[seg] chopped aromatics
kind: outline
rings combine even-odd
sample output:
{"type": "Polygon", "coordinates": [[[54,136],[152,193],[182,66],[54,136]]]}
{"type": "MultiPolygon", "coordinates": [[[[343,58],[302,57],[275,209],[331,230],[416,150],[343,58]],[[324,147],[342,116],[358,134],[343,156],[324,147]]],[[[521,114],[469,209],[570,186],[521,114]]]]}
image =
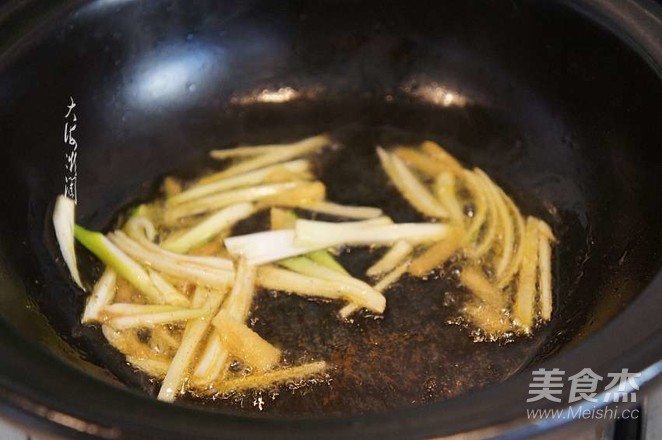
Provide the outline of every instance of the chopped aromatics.
{"type": "Polygon", "coordinates": [[[407,260],[397,265],[393,270],[388,273],[376,284],[375,283],[374,289],[380,292],[385,292],[389,287],[400,279],[407,271],[411,263],[411,260],[407,260]]]}
{"type": "Polygon", "coordinates": [[[214,393],[220,394],[230,392],[238,392],[250,389],[260,390],[282,383],[305,380],[311,377],[320,375],[328,368],[326,362],[322,361],[297,366],[282,368],[260,374],[250,375],[238,378],[228,380],[219,384],[213,388],[214,393]]]}
{"type": "Polygon", "coordinates": [[[175,224],[184,218],[220,209],[236,203],[257,201],[270,196],[293,189],[302,184],[302,182],[293,181],[289,182],[269,184],[231,190],[196,199],[173,207],[165,211],[163,220],[166,225],[171,225],[175,224]]]}
{"type": "Polygon", "coordinates": [[[430,178],[436,178],[438,175],[446,170],[445,166],[432,158],[428,155],[413,148],[399,147],[394,150],[394,154],[409,166],[424,174],[430,178]]]}
{"type": "Polygon", "coordinates": [[[382,215],[383,213],[381,209],[372,207],[354,206],[350,206],[342,205],[330,202],[317,202],[300,207],[302,208],[311,211],[343,218],[360,219],[369,219],[376,218],[382,215]]]}
{"type": "Polygon", "coordinates": [[[243,322],[247,318],[253,298],[254,294],[256,279],[256,268],[248,264],[245,259],[239,259],[236,275],[236,279],[232,289],[227,299],[223,305],[223,310],[227,311],[230,316],[243,322]]]}
{"type": "Polygon", "coordinates": [[[471,195],[471,199],[473,203],[473,215],[469,226],[466,233],[466,239],[467,243],[472,243],[477,239],[478,235],[486,220],[488,207],[487,206],[487,200],[482,187],[482,181],[477,177],[475,173],[469,170],[464,170],[463,176],[465,185],[468,191],[471,195]]]}
{"type": "Polygon", "coordinates": [[[73,279],[77,283],[79,287],[83,288],[78,269],[74,245],[75,207],[75,202],[71,199],[63,195],[59,195],[56,201],[53,214],[53,223],[57,240],[61,253],[73,279]]]}
{"type": "MultiPolygon", "coordinates": [[[[163,381],[157,398],[170,402],[185,392],[224,398],[246,390],[262,390],[286,383],[298,383],[322,374],[330,367],[323,361],[294,366],[283,360],[282,352],[250,327],[257,322],[270,324],[256,306],[254,319],[248,320],[255,294],[259,288],[314,299],[342,301],[339,317],[347,318],[362,308],[372,315],[383,314],[387,303],[384,293],[394,285],[411,281],[407,274],[422,278],[451,261],[460,274],[458,285],[467,289],[459,321],[476,327],[471,333],[489,341],[531,332],[537,322],[551,320],[553,303],[551,249],[556,240],[549,225],[540,219],[522,216],[514,201],[481,169],[468,170],[438,144],[427,140],[418,146],[400,146],[388,151],[377,147],[377,158],[392,184],[415,210],[432,220],[428,222],[395,223],[379,207],[342,205],[327,199],[327,188],[315,171],[324,166],[324,157],[312,158],[313,154],[332,144],[330,137],[323,134],[290,144],[241,147],[210,152],[213,159],[229,160],[219,171],[191,182],[166,176],[161,187],[163,197],[130,210],[122,227],[105,235],[74,225],[74,202],[61,196],[56,203],[53,222],[62,254],[74,280],[81,285],[74,250],[74,237],[106,265],[88,300],[81,321],[86,324],[99,323],[106,340],[123,354],[133,367],[163,381]],[[379,245],[391,247],[365,271],[371,284],[351,275],[333,255],[359,253],[362,260],[379,245]],[[351,221],[316,221],[318,214],[351,221]],[[269,209],[269,225],[265,225],[263,209],[269,209]],[[233,236],[239,230],[252,232],[233,236]],[[362,245],[372,249],[350,249],[362,245]]],[[[416,213],[392,212],[402,219],[416,213]]],[[[330,194],[339,189],[329,185],[330,194]]]]}
{"type": "MultiPolygon", "coordinates": [[[[236,257],[245,257],[250,265],[259,265],[274,262],[282,259],[305,254],[318,250],[339,245],[348,244],[340,240],[330,243],[326,242],[319,244],[300,243],[294,229],[281,229],[231,237],[224,240],[225,245],[229,253],[236,257]]],[[[391,219],[384,217],[358,222],[348,222],[335,224],[346,227],[359,229],[391,223],[391,219]]],[[[312,222],[326,224],[325,222],[312,222]]],[[[300,220],[295,223],[295,227],[298,223],[300,220]]]]}
{"type": "Polygon", "coordinates": [[[275,208],[270,208],[270,220],[271,230],[295,229],[294,228],[297,218],[296,214],[289,209],[275,208]]]}
{"type": "Polygon", "coordinates": [[[318,251],[314,251],[306,255],[308,258],[317,263],[341,274],[350,275],[348,271],[327,251],[323,250],[318,251]]]}
{"type": "Polygon", "coordinates": [[[227,366],[230,354],[219,333],[215,329],[211,329],[204,348],[199,356],[198,362],[192,373],[192,384],[196,387],[203,388],[215,381],[222,375],[227,366]]]}
{"type": "MultiPolygon", "coordinates": [[[[307,254],[306,256],[314,262],[328,269],[336,272],[339,274],[351,277],[349,273],[331,254],[331,253],[325,250],[319,250],[307,254]]],[[[342,308],[340,312],[342,318],[344,319],[350,314],[360,309],[361,306],[351,303],[342,308]],[[343,316],[343,310],[347,315],[343,316]],[[346,308],[350,307],[350,309],[346,308]]]]}
{"type": "Polygon", "coordinates": [[[495,197],[497,209],[497,213],[500,218],[500,223],[502,231],[501,235],[500,256],[498,263],[496,265],[496,278],[500,280],[505,271],[508,267],[512,258],[515,239],[515,225],[503,193],[500,189],[493,184],[493,189],[496,193],[495,197]]]}
{"type": "Polygon", "coordinates": [[[181,335],[175,336],[172,333],[169,329],[168,325],[163,325],[161,326],[156,326],[150,330],[150,336],[149,340],[150,346],[153,350],[157,350],[163,353],[168,352],[175,353],[181,342],[181,335]]]}
{"type": "Polygon", "coordinates": [[[265,266],[258,269],[258,284],[265,289],[280,291],[306,296],[333,299],[340,299],[357,304],[377,313],[382,313],[386,307],[385,297],[372,289],[368,290],[359,287],[353,283],[334,281],[304,275],[294,272],[269,266],[265,266]]]}
{"type": "Polygon", "coordinates": [[[87,230],[77,224],[75,227],[75,238],[109,267],[113,269],[116,273],[125,279],[146,296],[151,301],[158,303],[164,303],[163,295],[152,282],[147,272],[137,262],[133,260],[104,236],[100,233],[87,230]]]}
{"type": "Polygon", "coordinates": [[[173,177],[167,176],[163,181],[163,190],[167,197],[171,197],[181,192],[182,188],[181,182],[173,177]]]}
{"type": "Polygon", "coordinates": [[[497,236],[497,231],[499,219],[497,212],[496,195],[491,181],[487,175],[481,170],[476,168],[474,171],[477,176],[476,182],[478,183],[480,189],[485,196],[487,203],[487,220],[485,228],[481,238],[475,243],[473,251],[471,252],[474,259],[478,259],[487,253],[492,247],[497,236]]]}
{"type": "Polygon", "coordinates": [[[362,308],[358,305],[354,303],[348,303],[339,310],[338,315],[339,315],[341,319],[346,319],[350,316],[362,308]]]}
{"type": "Polygon", "coordinates": [[[457,224],[463,224],[464,220],[464,215],[462,207],[456,195],[456,178],[453,173],[446,171],[438,175],[435,180],[435,190],[437,197],[446,210],[448,211],[450,219],[457,224]]]}
{"type": "Polygon", "coordinates": [[[155,226],[147,217],[134,213],[127,222],[124,228],[128,236],[139,241],[143,241],[151,243],[157,238],[157,232],[155,226]]]}
{"type": "MultiPolygon", "coordinates": [[[[245,259],[240,259],[237,265],[236,278],[232,290],[223,304],[222,309],[232,317],[243,323],[247,318],[254,295],[256,274],[256,268],[247,264],[245,259]]],[[[205,385],[217,380],[226,365],[229,355],[229,350],[217,330],[213,328],[206,345],[193,374],[197,386],[205,385]]]]}
{"type": "Polygon", "coordinates": [[[540,306],[541,318],[546,321],[551,319],[553,301],[552,296],[551,250],[551,242],[555,240],[554,236],[548,225],[544,222],[538,220],[539,234],[539,245],[538,254],[539,266],[538,283],[540,287],[540,306]]]}
{"type": "Polygon", "coordinates": [[[138,338],[136,329],[122,330],[117,330],[102,324],[101,329],[104,336],[109,343],[118,350],[127,356],[127,361],[132,363],[133,366],[144,371],[154,377],[161,378],[165,377],[165,372],[162,368],[165,364],[166,370],[171,361],[166,356],[159,352],[155,352],[138,338]],[[134,359],[137,363],[133,364],[134,359]]]}
{"type": "Polygon", "coordinates": [[[449,226],[447,237],[443,240],[438,241],[427,249],[419,256],[414,259],[409,267],[409,273],[417,277],[422,277],[428,275],[433,269],[442,265],[461,248],[464,238],[463,230],[456,226],[449,226]]]}
{"type": "MultiPolygon", "coordinates": [[[[272,208],[270,212],[270,217],[271,227],[273,230],[284,229],[293,229],[297,220],[297,216],[292,211],[278,208],[272,208]]],[[[305,254],[308,258],[317,263],[340,274],[347,275],[351,275],[344,268],[327,250],[318,250],[305,254]]]]}
{"type": "Polygon", "coordinates": [[[85,323],[99,322],[100,318],[100,313],[103,308],[111,303],[115,295],[116,285],[116,272],[109,268],[106,269],[101,277],[95,285],[92,293],[87,302],[81,321],[85,323]]]}
{"type": "Polygon", "coordinates": [[[529,333],[534,321],[535,311],[536,283],[537,279],[536,274],[536,269],[538,262],[538,221],[532,217],[528,217],[526,223],[526,227],[523,245],[523,253],[521,265],[519,271],[518,285],[513,306],[513,315],[515,323],[525,331],[529,333]]]}
{"type": "MultiPolygon", "coordinates": [[[[259,265],[274,262],[282,259],[306,254],[318,250],[345,244],[344,242],[314,244],[298,243],[295,230],[290,229],[285,229],[260,232],[239,236],[230,237],[224,240],[225,245],[229,253],[236,257],[244,257],[250,265],[259,265]]],[[[379,218],[360,222],[347,222],[342,225],[360,227],[390,223],[388,218],[379,218]]]]}
{"type": "MultiPolygon", "coordinates": [[[[517,207],[511,199],[504,194],[510,213],[514,218],[516,226],[516,231],[517,239],[516,248],[514,254],[505,270],[502,273],[498,280],[498,287],[503,288],[509,285],[520,266],[522,255],[523,245],[525,233],[525,221],[517,207]]],[[[547,224],[541,221],[541,223],[548,227],[547,224]]]]}
{"type": "Polygon", "coordinates": [[[298,220],[295,229],[295,238],[297,243],[311,246],[332,247],[343,245],[387,245],[402,240],[417,243],[442,239],[446,236],[448,227],[444,224],[432,223],[375,224],[371,225],[359,224],[364,222],[357,222],[335,223],[305,220],[298,220]]]}
{"type": "Polygon", "coordinates": [[[325,146],[330,144],[330,139],[324,135],[314,136],[295,143],[284,146],[279,149],[272,152],[266,153],[255,158],[247,160],[224,170],[206,177],[200,180],[201,183],[207,183],[219,180],[241,174],[277,163],[286,161],[309,154],[325,146]]]}
{"type": "Polygon", "coordinates": [[[225,245],[229,253],[235,257],[242,257],[246,259],[249,264],[255,266],[273,262],[286,258],[305,254],[317,250],[325,248],[325,245],[302,245],[295,242],[295,231],[291,229],[282,230],[266,231],[246,235],[230,237],[224,240],[225,245]]]}
{"type": "Polygon", "coordinates": [[[340,283],[350,284],[363,291],[365,295],[371,297],[380,295],[381,294],[363,281],[345,274],[340,273],[333,269],[330,269],[305,257],[296,257],[280,261],[279,264],[286,268],[303,275],[314,277],[329,281],[334,281],[340,283]]]}
{"type": "Polygon", "coordinates": [[[464,312],[471,322],[483,331],[490,339],[496,339],[511,329],[512,327],[509,319],[503,312],[507,304],[507,297],[499,290],[484,276],[480,270],[474,267],[466,267],[461,274],[461,282],[475,295],[475,299],[471,300],[465,305],[464,312]]]}
{"type": "Polygon", "coordinates": [[[126,359],[129,364],[138,369],[156,378],[161,379],[167,374],[168,369],[170,365],[170,362],[151,358],[143,358],[127,355],[126,359]]]}
{"type": "Polygon", "coordinates": [[[171,259],[179,264],[189,265],[211,270],[218,270],[232,272],[233,270],[233,264],[231,259],[214,256],[207,256],[184,254],[169,251],[151,242],[143,240],[137,240],[144,248],[153,253],[161,254],[163,257],[171,259]]]}
{"type": "MultiPolygon", "coordinates": [[[[187,372],[200,343],[210,327],[210,320],[200,318],[188,322],[180,345],[174,357],[159,391],[158,398],[165,401],[173,401],[182,391],[182,386],[184,383],[187,372]]],[[[212,292],[208,289],[199,286],[194,294],[193,303],[194,306],[202,306],[208,314],[214,314],[220,306],[223,296],[212,292]]]]}
{"type": "Polygon", "coordinates": [[[209,152],[210,157],[218,160],[222,160],[260,156],[267,154],[285,150],[296,145],[298,143],[292,143],[290,144],[274,144],[236,147],[235,148],[221,149],[213,150],[209,152]]]}
{"type": "Polygon", "coordinates": [[[398,240],[383,256],[383,257],[370,267],[366,272],[367,276],[375,277],[390,271],[397,266],[413,252],[414,248],[410,243],[404,240],[398,240]]]}
{"type": "Polygon", "coordinates": [[[204,309],[196,309],[178,308],[173,310],[141,314],[132,314],[108,319],[106,324],[113,328],[120,330],[131,328],[149,328],[157,325],[176,322],[187,321],[206,317],[210,317],[209,311],[204,309]]]}
{"type": "Polygon", "coordinates": [[[169,251],[157,245],[151,241],[155,238],[155,234],[150,236],[148,229],[140,233],[140,229],[128,227],[135,221],[139,221],[145,226],[150,225],[155,232],[154,226],[146,218],[136,217],[129,220],[126,227],[128,236],[137,241],[142,246],[153,253],[160,254],[166,258],[173,259],[180,264],[189,264],[205,268],[233,271],[233,264],[232,260],[224,258],[192,255],[187,255],[169,251]]]}
{"type": "Polygon", "coordinates": [[[302,182],[290,189],[276,194],[265,197],[259,200],[259,208],[265,208],[273,206],[296,208],[299,207],[303,208],[320,202],[325,199],[326,193],[325,185],[318,181],[312,182],[302,182]]]}
{"type": "Polygon", "coordinates": [[[437,143],[428,140],[423,142],[420,147],[422,151],[435,161],[443,166],[445,170],[450,171],[457,175],[461,174],[464,169],[458,160],[446,151],[437,143]]]}
{"type": "Polygon", "coordinates": [[[141,262],[172,277],[191,280],[197,283],[213,287],[224,288],[232,284],[234,276],[233,272],[202,267],[187,263],[171,258],[166,254],[152,251],[147,249],[129,237],[121,231],[116,231],[113,233],[109,234],[109,238],[123,251],[132,257],[141,262]]]}
{"type": "Polygon", "coordinates": [[[162,294],[165,303],[177,306],[187,307],[190,306],[190,302],[187,296],[181,293],[157,272],[150,269],[147,269],[149,275],[152,282],[162,294]]]}
{"type": "Polygon", "coordinates": [[[175,252],[184,253],[205,243],[215,236],[234,225],[235,223],[248,217],[255,212],[254,205],[246,202],[231,205],[218,211],[182,234],[167,239],[161,244],[163,248],[175,252]]]}
{"type": "Polygon", "coordinates": [[[495,341],[507,334],[513,330],[511,321],[503,312],[503,310],[499,310],[492,307],[477,300],[470,300],[463,309],[463,313],[467,317],[468,321],[480,330],[484,335],[488,341],[495,341]]]}
{"type": "MultiPolygon", "coordinates": [[[[412,260],[406,259],[405,261],[396,263],[396,266],[379,273],[379,276],[385,272],[391,271],[385,274],[373,288],[378,292],[384,292],[401,278],[406,272],[412,260]]],[[[342,319],[346,319],[351,315],[361,309],[361,305],[354,303],[350,303],[341,308],[338,314],[342,319]]],[[[403,244],[407,242],[399,242],[403,244]]]]}
{"type": "Polygon", "coordinates": [[[500,311],[506,307],[507,302],[507,298],[501,291],[491,284],[489,280],[485,277],[479,269],[471,266],[463,269],[461,273],[461,283],[474,293],[478,300],[479,300],[491,309],[500,311]]]}
{"type": "Polygon", "coordinates": [[[101,312],[104,319],[110,319],[123,316],[136,316],[148,314],[167,312],[182,310],[183,308],[177,306],[167,305],[140,304],[130,303],[123,303],[117,302],[103,307],[101,312]]]}
{"type": "Polygon", "coordinates": [[[401,159],[395,156],[378,147],[377,152],[383,168],[395,186],[408,201],[415,208],[423,214],[430,217],[439,218],[446,218],[448,214],[438,201],[434,198],[430,192],[418,179],[404,163],[401,159]]]}
{"type": "Polygon", "coordinates": [[[224,191],[244,187],[261,184],[267,182],[272,183],[283,182],[293,180],[308,180],[311,176],[309,171],[310,167],[310,161],[303,159],[299,159],[293,161],[277,164],[260,169],[206,184],[198,184],[166,200],[167,206],[174,206],[200,198],[224,191]]]}
{"type": "Polygon", "coordinates": [[[213,319],[213,324],[221,337],[222,341],[228,348],[231,354],[235,356],[252,368],[260,372],[266,371],[271,369],[279,362],[281,354],[280,350],[270,344],[256,333],[240,321],[233,317],[226,310],[221,310],[213,319]]]}
{"type": "Polygon", "coordinates": [[[156,207],[152,205],[142,204],[133,208],[128,211],[129,219],[130,220],[137,217],[141,217],[149,219],[153,214],[154,216],[154,211],[156,207]]]}

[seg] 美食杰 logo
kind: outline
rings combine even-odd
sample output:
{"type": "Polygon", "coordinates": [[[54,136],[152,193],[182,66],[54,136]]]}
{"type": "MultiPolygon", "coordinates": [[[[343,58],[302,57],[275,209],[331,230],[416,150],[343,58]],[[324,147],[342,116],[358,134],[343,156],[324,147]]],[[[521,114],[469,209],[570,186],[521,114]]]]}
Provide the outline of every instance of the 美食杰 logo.
{"type": "Polygon", "coordinates": [[[618,406],[606,407],[607,403],[637,403],[638,381],[642,373],[632,373],[623,368],[620,372],[608,373],[604,378],[589,368],[585,368],[573,375],[566,377],[566,372],[557,368],[549,369],[540,368],[532,372],[532,379],[529,385],[527,404],[543,400],[559,403],[576,404],[564,409],[527,409],[527,416],[531,419],[559,418],[566,419],[594,419],[639,418],[639,409],[624,409],[619,411],[618,406]],[[603,390],[599,391],[601,384],[605,384],[603,390]]]}

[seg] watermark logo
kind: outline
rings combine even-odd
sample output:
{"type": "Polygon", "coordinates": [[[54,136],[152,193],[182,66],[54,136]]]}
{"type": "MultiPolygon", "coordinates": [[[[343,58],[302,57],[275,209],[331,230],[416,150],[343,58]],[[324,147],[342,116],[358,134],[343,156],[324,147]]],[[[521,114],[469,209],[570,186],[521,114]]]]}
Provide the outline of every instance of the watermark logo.
{"type": "MultiPolygon", "coordinates": [[[[604,378],[589,368],[585,368],[572,376],[565,377],[566,372],[557,368],[551,369],[541,369],[533,370],[527,401],[529,403],[544,400],[559,403],[565,402],[563,398],[565,387],[569,386],[566,403],[572,404],[577,402],[606,403],[622,402],[637,403],[636,392],[640,389],[637,380],[641,377],[641,373],[632,373],[623,368],[620,372],[610,373],[604,378]],[[606,383],[603,391],[599,396],[598,389],[602,382],[606,383]]],[[[618,411],[618,407],[612,408],[596,408],[593,404],[589,409],[581,405],[570,407],[566,411],[559,409],[551,410],[532,409],[526,411],[529,418],[597,419],[638,418],[639,413],[637,409],[618,411]]]]}
{"type": "Polygon", "coordinates": [[[76,104],[71,96],[70,98],[70,104],[66,105],[67,111],[65,115],[64,132],[64,142],[67,149],[65,152],[65,170],[64,195],[72,199],[77,203],[77,142],[74,136],[74,132],[77,126],[77,117],[74,111],[76,104]]]}

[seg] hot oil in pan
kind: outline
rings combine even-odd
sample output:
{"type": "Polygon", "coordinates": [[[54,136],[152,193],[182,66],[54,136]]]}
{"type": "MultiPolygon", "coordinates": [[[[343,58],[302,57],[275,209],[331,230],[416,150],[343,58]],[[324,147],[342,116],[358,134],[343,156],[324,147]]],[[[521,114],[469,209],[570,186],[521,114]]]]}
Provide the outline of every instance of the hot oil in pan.
{"type": "MultiPolygon", "coordinates": [[[[313,301],[292,295],[261,290],[255,296],[249,320],[250,325],[265,339],[282,349],[286,360],[326,360],[332,367],[326,379],[305,384],[285,385],[266,390],[212,398],[188,395],[184,401],[240,411],[309,415],[363,413],[446,399],[505,379],[517,372],[535,356],[546,339],[546,328],[538,329],[532,337],[517,337],[501,342],[475,342],[468,327],[450,324],[457,321],[463,303],[469,294],[458,287],[452,272],[458,268],[448,263],[445,268],[426,280],[406,276],[386,291],[387,308],[382,318],[358,314],[349,322],[340,321],[337,314],[341,303],[313,301]]],[[[323,156],[319,162],[320,179],[327,185],[328,199],[342,203],[381,207],[396,222],[423,220],[388,182],[378,163],[374,150],[376,144],[388,146],[393,142],[414,143],[421,140],[410,134],[388,130],[344,130],[335,134],[343,147],[323,156]]],[[[352,275],[366,280],[365,271],[385,251],[381,249],[354,248],[340,253],[340,262],[352,275]]],[[[237,225],[232,234],[241,234],[267,229],[267,216],[259,215],[237,225]]]]}

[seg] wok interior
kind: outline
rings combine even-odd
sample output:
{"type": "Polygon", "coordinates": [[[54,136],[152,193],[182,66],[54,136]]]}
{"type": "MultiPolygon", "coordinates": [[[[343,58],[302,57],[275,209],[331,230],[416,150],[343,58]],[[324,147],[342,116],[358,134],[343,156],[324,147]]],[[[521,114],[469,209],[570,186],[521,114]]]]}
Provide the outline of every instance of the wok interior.
{"type": "MultiPolygon", "coordinates": [[[[515,2],[405,2],[398,6],[378,2],[306,1],[284,4],[215,2],[188,4],[173,1],[144,4],[97,2],[40,29],[7,54],[0,65],[2,217],[2,316],[35,343],[48,346],[66,362],[75,363],[90,373],[104,377],[103,368],[129,386],[150,390],[155,385],[126,366],[120,354],[106,347],[98,330],[79,325],[85,295],[73,288],[60,261],[50,223],[52,201],[62,189],[64,168],[63,119],[71,95],[77,104],[79,222],[94,229],[108,228],[119,208],[153,195],[159,177],[181,167],[195,171],[207,150],[223,146],[291,140],[328,130],[347,142],[350,161],[339,155],[337,166],[329,168],[330,198],[342,202],[364,203],[382,189],[363,185],[361,180],[377,172],[370,144],[435,139],[468,165],[480,166],[510,193],[526,213],[540,216],[554,227],[561,244],[556,248],[556,310],[551,324],[534,337],[503,346],[473,343],[463,328],[443,324],[447,317],[439,295],[411,290],[389,293],[389,309],[412,327],[374,321],[338,328],[332,308],[285,297],[258,299],[257,315],[281,317],[257,320],[257,329],[286,345],[324,348],[352,342],[336,353],[338,362],[374,363],[375,370],[358,372],[354,382],[340,380],[318,392],[280,399],[271,408],[277,413],[342,413],[348,410],[375,411],[409,402],[444,399],[497,382],[585,338],[605,324],[637,295],[660,268],[660,148],[662,126],[657,122],[662,95],[658,77],[637,56],[615,38],[560,6],[515,2]],[[421,368],[399,376],[378,373],[405,356],[421,368]],[[388,327],[373,349],[356,353],[358,340],[369,340],[376,326],[388,327]],[[290,340],[283,335],[296,333],[300,321],[307,339],[290,340]],[[357,187],[355,193],[339,190],[341,183],[357,187]],[[74,350],[56,340],[59,334],[74,350]]],[[[95,268],[90,259],[82,258],[88,273],[95,268]]]]}

